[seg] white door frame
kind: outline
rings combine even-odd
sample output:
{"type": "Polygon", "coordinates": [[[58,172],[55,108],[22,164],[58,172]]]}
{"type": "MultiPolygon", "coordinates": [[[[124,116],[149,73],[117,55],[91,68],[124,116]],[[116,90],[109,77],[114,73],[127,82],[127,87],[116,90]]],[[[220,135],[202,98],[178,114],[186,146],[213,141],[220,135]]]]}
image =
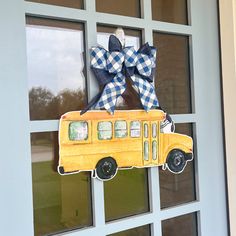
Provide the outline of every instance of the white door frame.
{"type": "Polygon", "coordinates": [[[236,216],[236,185],[235,181],[236,177],[236,173],[235,169],[236,161],[235,157],[236,155],[235,141],[236,125],[234,119],[236,112],[234,108],[234,104],[236,100],[236,92],[235,94],[236,86],[236,47],[235,49],[236,41],[236,14],[235,10],[236,8],[236,4],[235,0],[230,0],[226,1],[219,1],[220,22],[221,40],[221,54],[222,76],[224,115],[225,146],[227,169],[228,198],[228,202],[230,227],[230,231],[231,235],[236,235],[236,226],[235,222],[236,216]]]}

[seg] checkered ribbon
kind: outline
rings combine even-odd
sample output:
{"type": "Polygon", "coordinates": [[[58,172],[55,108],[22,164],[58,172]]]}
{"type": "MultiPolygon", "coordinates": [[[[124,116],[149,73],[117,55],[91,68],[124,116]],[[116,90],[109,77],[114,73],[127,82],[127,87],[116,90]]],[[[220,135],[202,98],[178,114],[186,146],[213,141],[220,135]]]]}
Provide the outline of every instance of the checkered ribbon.
{"type": "Polygon", "coordinates": [[[153,47],[151,47],[147,44],[143,45],[137,52],[133,47],[120,48],[120,50],[112,50],[115,44],[110,45],[113,41],[117,42],[118,39],[114,36],[111,36],[109,40],[109,51],[108,51],[101,47],[93,47],[91,50],[91,66],[100,84],[104,86],[104,88],[102,92],[99,96],[98,100],[95,105],[95,108],[105,108],[109,113],[113,114],[115,109],[116,104],[118,97],[122,95],[126,88],[126,78],[131,79],[133,86],[138,90],[140,98],[143,108],[147,111],[154,107],[158,107],[159,105],[155,92],[153,85],[151,84],[153,75],[153,70],[157,64],[155,64],[156,58],[156,49],[153,47]],[[148,54],[143,52],[148,51],[148,54]],[[140,50],[142,48],[145,50],[140,50]]]}

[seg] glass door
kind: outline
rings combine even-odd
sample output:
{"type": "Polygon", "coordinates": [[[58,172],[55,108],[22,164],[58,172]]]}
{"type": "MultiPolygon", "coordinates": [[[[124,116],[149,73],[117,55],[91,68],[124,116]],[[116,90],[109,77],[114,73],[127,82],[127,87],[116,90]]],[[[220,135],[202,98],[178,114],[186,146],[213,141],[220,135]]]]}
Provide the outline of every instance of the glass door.
{"type": "MultiPolygon", "coordinates": [[[[225,186],[222,126],[221,91],[219,64],[218,21],[216,1],[192,0],[173,1],[169,0],[84,0],[56,1],[46,0],[16,1],[13,10],[11,2],[3,0],[1,10],[4,48],[0,57],[5,69],[0,71],[1,78],[5,78],[0,95],[3,109],[8,115],[8,125],[2,129],[2,137],[13,137],[2,141],[4,158],[2,165],[11,169],[10,173],[4,170],[2,190],[10,204],[1,205],[2,214],[11,217],[12,222],[4,221],[7,227],[0,227],[0,235],[17,235],[20,227],[21,235],[29,235],[107,236],[130,236],[134,235],[151,236],[227,236],[226,190],[225,186]],[[175,175],[158,167],[121,170],[114,179],[104,182],[91,178],[90,173],[86,172],[68,176],[59,176],[56,171],[58,159],[58,120],[61,114],[71,110],[82,110],[87,103],[99,90],[98,85],[90,69],[89,49],[98,43],[107,46],[108,36],[118,27],[123,27],[126,37],[126,46],[134,45],[138,49],[145,41],[158,48],[155,81],[156,92],[163,109],[171,115],[176,124],[176,132],[192,136],[194,140],[194,161],[189,163],[183,173],[175,175]],[[8,87],[15,96],[9,96],[8,87]],[[17,223],[19,227],[12,227],[11,223],[17,223]],[[13,181],[15,188],[8,188],[13,181]]],[[[119,109],[140,109],[139,98],[132,88],[132,84],[127,80],[127,89],[119,103],[119,109]]],[[[148,143],[149,158],[143,161],[152,163],[154,158],[152,145],[155,141],[152,131],[152,124],[143,123],[148,126],[149,133],[144,142],[148,143]]],[[[6,124],[6,119],[1,115],[1,124],[6,124]]]]}

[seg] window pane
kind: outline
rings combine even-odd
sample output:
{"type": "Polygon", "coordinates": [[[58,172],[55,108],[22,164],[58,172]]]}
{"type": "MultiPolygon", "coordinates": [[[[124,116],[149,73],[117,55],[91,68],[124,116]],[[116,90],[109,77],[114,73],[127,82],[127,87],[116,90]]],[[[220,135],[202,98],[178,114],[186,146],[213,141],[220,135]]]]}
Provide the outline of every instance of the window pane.
{"type": "Polygon", "coordinates": [[[126,121],[116,121],[115,124],[115,130],[127,130],[127,126],[126,121]]]}
{"type": "Polygon", "coordinates": [[[128,0],[130,1],[122,0],[117,1],[115,0],[96,0],[96,9],[99,13],[100,12],[115,14],[127,16],[138,17],[140,17],[140,4],[139,0],[128,0]]]}
{"type": "Polygon", "coordinates": [[[140,121],[131,121],[131,129],[134,130],[135,129],[140,130],[141,126],[141,125],[140,121]]]}
{"type": "Polygon", "coordinates": [[[115,137],[118,138],[122,138],[127,137],[127,125],[126,121],[116,121],[115,124],[115,137]]]}
{"type": "Polygon", "coordinates": [[[71,122],[69,126],[69,139],[72,140],[86,140],[88,137],[88,123],[83,121],[84,122],[71,122]]]}
{"type": "Polygon", "coordinates": [[[133,137],[140,137],[141,133],[141,125],[140,121],[131,121],[130,126],[130,136],[133,137]]]}
{"type": "Polygon", "coordinates": [[[102,130],[111,131],[112,129],[112,123],[110,122],[99,122],[98,125],[98,130],[102,130]]]}
{"type": "Polygon", "coordinates": [[[112,138],[112,123],[110,122],[99,122],[98,125],[98,139],[101,140],[108,140],[112,138]]]}
{"type": "Polygon", "coordinates": [[[152,159],[155,160],[157,159],[157,142],[156,141],[152,141],[152,159]]]}
{"type": "Polygon", "coordinates": [[[108,140],[112,138],[112,131],[98,131],[98,139],[101,140],[108,140]]]}
{"type": "Polygon", "coordinates": [[[144,148],[143,152],[145,154],[143,154],[145,162],[146,161],[148,161],[149,157],[149,143],[150,142],[146,141],[144,143],[144,148]]]}
{"type": "Polygon", "coordinates": [[[193,214],[189,214],[181,216],[166,220],[162,222],[162,235],[165,236],[177,236],[175,235],[182,236],[196,236],[198,235],[197,228],[197,214],[195,213],[191,213],[193,214]]]}
{"type": "Polygon", "coordinates": [[[187,113],[191,113],[191,97],[190,84],[189,61],[188,40],[188,36],[170,35],[171,34],[154,33],[154,46],[158,48],[157,59],[157,66],[155,82],[156,90],[159,101],[162,108],[171,114],[187,113]]]}
{"type": "Polygon", "coordinates": [[[118,170],[116,177],[111,180],[104,183],[105,210],[105,215],[106,221],[109,221],[117,219],[142,213],[149,211],[148,188],[148,184],[147,169],[138,169],[134,168],[129,170],[118,170]]]}
{"type": "Polygon", "coordinates": [[[152,0],[152,16],[154,20],[163,21],[172,23],[183,24],[188,24],[188,19],[187,4],[187,0],[152,0]]]}
{"type": "MultiPolygon", "coordinates": [[[[164,208],[173,206],[189,202],[196,200],[195,186],[194,169],[194,161],[189,161],[191,162],[187,162],[187,164],[184,170],[181,174],[174,174],[167,170],[162,170],[161,166],[159,169],[160,189],[161,207],[164,208]]],[[[175,124],[176,128],[175,132],[185,134],[187,135],[192,136],[192,125],[190,124],[175,124]]]]}
{"type": "MultiPolygon", "coordinates": [[[[122,95],[118,100],[117,102],[116,109],[138,109],[142,108],[142,104],[141,104],[139,95],[137,93],[133,88],[130,79],[126,79],[126,86],[127,86],[125,91],[122,95]]],[[[141,43],[141,31],[134,30],[125,28],[123,28],[125,33],[125,41],[126,45],[124,46],[134,46],[136,50],[140,47],[141,43]]],[[[98,34],[97,35],[97,42],[105,48],[108,49],[108,41],[110,34],[113,34],[117,28],[113,27],[102,26],[98,26],[97,29],[98,34]]]]}
{"type": "Polygon", "coordinates": [[[77,174],[64,176],[60,176],[56,171],[58,163],[59,154],[58,153],[58,137],[57,132],[49,132],[45,133],[35,133],[31,134],[32,169],[33,187],[34,226],[36,236],[71,230],[71,229],[84,227],[92,225],[91,193],[90,184],[90,172],[84,172],[77,174]]]}
{"type": "Polygon", "coordinates": [[[61,6],[73,8],[83,9],[84,7],[83,0],[25,0],[28,1],[47,4],[61,6]]]}
{"type": "Polygon", "coordinates": [[[31,120],[56,119],[65,112],[73,110],[79,110],[85,107],[86,101],[85,81],[84,50],[84,40],[83,25],[76,23],[58,21],[52,20],[32,18],[27,18],[26,37],[27,35],[27,54],[29,95],[30,115],[31,120]]]}
{"type": "Polygon", "coordinates": [[[133,229],[131,229],[117,233],[111,234],[107,236],[150,236],[151,234],[150,230],[150,226],[149,225],[145,225],[145,226],[138,227],[133,229]]]}
{"type": "Polygon", "coordinates": [[[115,137],[118,138],[123,138],[127,137],[127,131],[125,130],[115,130],[115,137]]]}
{"type": "Polygon", "coordinates": [[[148,135],[149,129],[148,124],[144,124],[144,137],[147,138],[148,138],[149,134],[148,135]]]}
{"type": "Polygon", "coordinates": [[[157,137],[157,124],[155,123],[153,124],[152,125],[152,137],[155,138],[157,137]]]}

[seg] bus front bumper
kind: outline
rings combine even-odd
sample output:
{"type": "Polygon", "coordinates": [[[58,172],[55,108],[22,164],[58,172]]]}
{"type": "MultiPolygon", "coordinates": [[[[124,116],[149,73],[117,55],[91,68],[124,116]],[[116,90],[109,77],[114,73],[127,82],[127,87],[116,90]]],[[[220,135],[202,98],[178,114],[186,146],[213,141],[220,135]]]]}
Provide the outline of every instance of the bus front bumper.
{"type": "Polygon", "coordinates": [[[186,161],[190,161],[193,160],[193,154],[191,153],[186,153],[185,156],[186,161]]]}

